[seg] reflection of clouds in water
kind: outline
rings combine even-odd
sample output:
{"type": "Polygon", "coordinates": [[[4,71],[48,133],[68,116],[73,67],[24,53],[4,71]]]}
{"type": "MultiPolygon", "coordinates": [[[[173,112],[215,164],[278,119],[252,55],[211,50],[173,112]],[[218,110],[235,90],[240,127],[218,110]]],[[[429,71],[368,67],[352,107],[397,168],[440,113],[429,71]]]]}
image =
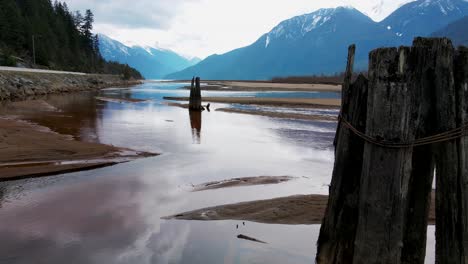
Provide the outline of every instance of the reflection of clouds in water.
{"type": "Polygon", "coordinates": [[[171,228],[165,229],[161,233],[155,234],[150,238],[149,242],[148,247],[152,253],[151,263],[179,263],[183,255],[182,254],[188,239],[190,231],[189,225],[183,225],[176,228],[171,228]]]}
{"type": "Polygon", "coordinates": [[[158,189],[169,189],[170,182],[158,181],[153,184],[147,185],[137,180],[117,178],[113,181],[97,181],[36,193],[31,194],[28,198],[31,202],[26,206],[22,205],[18,206],[11,205],[0,212],[0,235],[2,239],[2,245],[0,249],[0,262],[20,263],[134,263],[127,256],[136,256],[150,260],[156,254],[162,250],[153,240],[161,237],[165,238],[165,248],[171,248],[170,252],[181,251],[176,247],[182,247],[185,243],[183,238],[187,236],[188,229],[160,230],[160,214],[164,214],[164,208],[172,205],[166,201],[177,200],[173,197],[165,197],[171,192],[157,192],[158,189]],[[142,243],[136,243],[146,236],[150,238],[142,243]],[[135,253],[148,254],[146,257],[135,253]],[[141,201],[146,198],[149,202],[141,201]],[[163,204],[160,200],[166,200],[163,204]]]}

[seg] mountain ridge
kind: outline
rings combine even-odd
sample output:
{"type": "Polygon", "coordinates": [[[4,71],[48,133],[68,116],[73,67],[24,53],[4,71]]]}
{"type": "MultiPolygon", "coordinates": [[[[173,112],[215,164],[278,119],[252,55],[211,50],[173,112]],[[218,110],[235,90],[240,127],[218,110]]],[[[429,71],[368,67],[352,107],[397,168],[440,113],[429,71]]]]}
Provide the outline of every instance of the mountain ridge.
{"type": "Polygon", "coordinates": [[[413,12],[420,13],[427,8],[432,17],[423,16],[424,20],[436,20],[440,18],[447,24],[455,20],[459,16],[449,16],[454,12],[468,13],[468,1],[462,0],[419,0],[404,5],[380,22],[376,22],[366,15],[352,7],[343,7],[320,9],[314,12],[284,20],[276,26],[269,32],[265,33],[252,44],[220,55],[214,54],[195,65],[178,72],[167,75],[166,79],[186,79],[196,75],[209,79],[256,79],[261,80],[282,76],[322,74],[330,74],[341,72],[346,59],[347,46],[352,43],[357,44],[356,65],[356,70],[364,70],[367,66],[369,52],[377,47],[390,46],[409,45],[415,36],[427,36],[442,27],[439,22],[428,25],[424,23],[425,29],[417,33],[407,24],[393,22],[412,18],[419,23],[413,12]],[[415,7],[422,8],[415,11],[404,11],[409,8],[415,7]],[[439,4],[448,4],[443,13],[439,4]]]}
{"type": "Polygon", "coordinates": [[[141,72],[146,79],[159,79],[172,72],[181,70],[192,65],[199,62],[199,59],[195,58],[190,60],[180,55],[173,51],[166,49],[156,48],[148,46],[128,46],[103,34],[99,34],[99,44],[101,55],[107,60],[116,61],[120,63],[124,63],[135,68],[141,72]]]}

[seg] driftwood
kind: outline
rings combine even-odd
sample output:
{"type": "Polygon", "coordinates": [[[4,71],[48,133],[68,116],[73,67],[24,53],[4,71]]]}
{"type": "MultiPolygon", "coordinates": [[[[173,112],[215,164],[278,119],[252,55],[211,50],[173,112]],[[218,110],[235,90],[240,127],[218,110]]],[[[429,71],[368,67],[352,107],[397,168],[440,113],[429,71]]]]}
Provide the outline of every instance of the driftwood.
{"type": "MultiPolygon", "coordinates": [[[[370,53],[369,82],[363,77],[351,86],[348,79],[343,86],[343,102],[340,122],[335,140],[336,156],[327,211],[323,221],[318,243],[317,263],[424,263],[429,209],[434,172],[436,171],[436,263],[468,263],[468,139],[466,135],[468,116],[468,50],[462,47],[455,51],[449,39],[430,39],[416,38],[412,47],[378,49],[370,53]],[[366,93],[368,98],[361,98],[366,93]]],[[[352,73],[352,55],[355,47],[350,47],[346,77],[352,73]]]]}

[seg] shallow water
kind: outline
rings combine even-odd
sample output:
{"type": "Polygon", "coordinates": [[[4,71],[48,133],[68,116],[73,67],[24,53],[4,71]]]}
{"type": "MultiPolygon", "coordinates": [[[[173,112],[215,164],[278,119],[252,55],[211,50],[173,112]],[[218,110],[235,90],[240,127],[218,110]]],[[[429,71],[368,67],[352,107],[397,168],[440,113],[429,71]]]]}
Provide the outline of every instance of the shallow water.
{"type": "MultiPolygon", "coordinates": [[[[166,106],[161,99],[165,96],[188,96],[188,91],[179,89],[185,84],[164,83],[147,83],[132,89],[108,89],[100,92],[99,96],[145,99],[150,101],[138,103],[121,103],[97,101],[94,93],[54,96],[46,98],[46,102],[58,108],[61,112],[38,112],[25,114],[30,121],[45,125],[58,132],[72,135],[80,139],[146,151],[163,153],[158,156],[91,171],[42,178],[0,183],[0,263],[313,263],[319,226],[296,226],[272,225],[235,221],[198,222],[194,221],[166,221],[160,217],[209,206],[301,194],[327,194],[333,163],[332,144],[336,123],[280,119],[212,111],[194,115],[182,108],[166,106]],[[191,186],[214,180],[263,175],[270,176],[296,176],[297,180],[276,185],[254,186],[197,192],[190,192],[191,186]],[[239,233],[268,243],[263,244],[237,239],[239,233]]],[[[236,93],[236,96],[271,96],[272,93],[236,93]]],[[[205,92],[204,96],[228,96],[230,92],[205,92]]],[[[319,93],[301,93],[302,97],[327,96],[319,93]]],[[[277,97],[288,96],[292,93],[275,92],[277,97]]],[[[222,104],[212,104],[212,110],[227,106],[222,104]]]]}

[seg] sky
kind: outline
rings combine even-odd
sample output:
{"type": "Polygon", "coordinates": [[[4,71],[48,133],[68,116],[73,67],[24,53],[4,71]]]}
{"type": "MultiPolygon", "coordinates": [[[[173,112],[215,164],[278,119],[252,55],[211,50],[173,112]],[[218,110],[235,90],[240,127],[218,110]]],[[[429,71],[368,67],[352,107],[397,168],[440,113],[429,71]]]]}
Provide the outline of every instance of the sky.
{"type": "Polygon", "coordinates": [[[222,54],[231,50],[251,44],[264,34],[268,32],[283,20],[299,15],[310,13],[318,9],[342,6],[352,6],[371,17],[375,22],[383,19],[400,6],[412,0],[65,0],[71,11],[91,9],[95,15],[94,32],[104,34],[129,46],[136,45],[156,47],[172,50],[189,58],[195,57],[204,58],[213,54],[222,54]]]}

